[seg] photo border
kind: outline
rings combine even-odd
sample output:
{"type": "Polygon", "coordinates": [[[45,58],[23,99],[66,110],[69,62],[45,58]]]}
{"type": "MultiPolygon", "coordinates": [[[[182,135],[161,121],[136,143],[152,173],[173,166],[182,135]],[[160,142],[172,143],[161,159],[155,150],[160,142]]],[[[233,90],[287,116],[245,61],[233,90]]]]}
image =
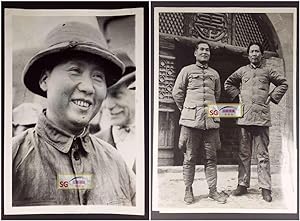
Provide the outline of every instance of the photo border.
{"type": "Polygon", "coordinates": [[[1,201],[2,205],[1,212],[1,219],[6,220],[25,220],[30,219],[30,220],[53,219],[78,220],[93,220],[97,219],[118,220],[122,219],[123,220],[140,219],[142,220],[149,219],[149,155],[148,136],[147,136],[149,129],[149,116],[146,111],[149,103],[148,94],[149,82],[144,80],[143,87],[144,85],[144,106],[145,110],[144,119],[144,164],[144,186],[144,200],[143,204],[144,210],[144,215],[101,214],[99,213],[87,214],[34,214],[10,215],[4,214],[4,162],[4,149],[5,145],[4,141],[5,119],[5,115],[4,111],[5,107],[5,50],[5,36],[4,32],[5,22],[5,9],[13,8],[30,9],[71,9],[85,10],[90,9],[95,10],[108,9],[120,9],[139,8],[143,8],[143,38],[144,42],[143,45],[144,54],[143,52],[144,74],[143,79],[147,79],[149,75],[149,63],[148,65],[149,57],[149,10],[148,2],[1,2],[2,22],[1,21],[2,33],[2,59],[1,96],[2,100],[1,105],[2,111],[1,115],[2,127],[2,137],[1,142],[2,146],[1,153],[1,192],[2,196],[1,201]]]}
{"type": "MultiPolygon", "coordinates": [[[[232,8],[239,7],[248,8],[253,7],[257,8],[276,7],[286,8],[288,7],[296,9],[297,24],[296,45],[297,43],[296,53],[296,87],[294,93],[296,97],[296,115],[296,129],[295,134],[296,138],[296,149],[299,145],[299,77],[298,72],[299,74],[299,2],[237,2],[227,1],[219,2],[221,1],[210,2],[206,1],[202,2],[165,2],[153,1],[151,5],[151,14],[152,20],[151,29],[153,34],[155,30],[154,29],[155,17],[154,8],[159,7],[166,7],[170,8],[181,7],[212,7],[219,8],[217,7],[232,8]]],[[[283,219],[288,220],[299,219],[299,154],[298,152],[297,161],[297,213],[163,213],[153,210],[153,202],[155,192],[157,188],[154,183],[153,178],[155,175],[157,167],[154,167],[154,160],[158,161],[156,158],[152,158],[152,175],[151,196],[152,200],[151,209],[151,216],[153,220],[204,220],[208,219],[223,220],[237,220],[255,219],[270,220],[268,219],[278,220],[283,219]]],[[[151,83],[152,81],[151,90],[151,101],[152,105],[151,120],[152,134],[151,138],[152,156],[153,156],[155,145],[153,133],[155,127],[154,120],[158,120],[154,118],[155,104],[155,89],[153,84],[156,84],[155,79],[155,72],[154,67],[155,59],[154,55],[155,49],[155,37],[152,33],[151,40],[152,49],[151,54],[152,69],[151,72],[151,83]]]]}

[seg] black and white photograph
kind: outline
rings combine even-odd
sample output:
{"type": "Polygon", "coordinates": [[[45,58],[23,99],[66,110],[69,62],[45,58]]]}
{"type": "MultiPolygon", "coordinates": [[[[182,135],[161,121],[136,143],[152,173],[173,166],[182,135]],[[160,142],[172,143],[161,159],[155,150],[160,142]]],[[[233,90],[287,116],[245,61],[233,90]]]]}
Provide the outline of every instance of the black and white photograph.
{"type": "MultiPolygon", "coordinates": [[[[161,7],[157,4],[153,6],[154,23],[153,54],[154,65],[153,76],[153,167],[152,210],[160,218],[159,214],[183,213],[229,214],[251,213],[276,214],[297,214],[298,179],[297,162],[298,157],[297,138],[296,96],[298,85],[296,75],[297,59],[297,9],[295,5],[280,7],[239,7],[198,7],[177,3],[173,7],[170,2],[170,7],[161,7]]],[[[185,215],[180,219],[188,219],[185,215]]]]}
{"type": "Polygon", "coordinates": [[[145,178],[144,109],[144,8],[104,9],[38,9],[5,8],[4,12],[5,54],[4,103],[5,120],[4,141],[4,215],[49,214],[100,214],[145,215],[145,178]]]}

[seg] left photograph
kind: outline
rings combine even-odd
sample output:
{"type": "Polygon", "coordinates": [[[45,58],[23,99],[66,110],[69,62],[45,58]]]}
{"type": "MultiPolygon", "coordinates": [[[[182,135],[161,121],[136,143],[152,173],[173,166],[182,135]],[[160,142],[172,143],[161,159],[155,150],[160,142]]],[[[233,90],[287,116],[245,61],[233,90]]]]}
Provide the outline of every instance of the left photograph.
{"type": "Polygon", "coordinates": [[[10,9],[6,8],[4,18],[5,75],[2,79],[4,83],[4,151],[4,172],[2,178],[4,182],[4,215],[43,214],[110,214],[145,215],[145,172],[144,123],[144,50],[143,8],[108,10],[40,10],[10,9]]]}

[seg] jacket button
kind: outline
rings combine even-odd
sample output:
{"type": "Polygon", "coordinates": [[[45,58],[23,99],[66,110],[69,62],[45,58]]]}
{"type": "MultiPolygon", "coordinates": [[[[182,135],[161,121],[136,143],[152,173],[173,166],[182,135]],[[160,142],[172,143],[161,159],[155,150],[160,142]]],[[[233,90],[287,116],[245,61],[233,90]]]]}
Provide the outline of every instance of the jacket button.
{"type": "Polygon", "coordinates": [[[74,159],[77,161],[80,159],[80,156],[78,151],[75,151],[73,154],[74,159]]]}

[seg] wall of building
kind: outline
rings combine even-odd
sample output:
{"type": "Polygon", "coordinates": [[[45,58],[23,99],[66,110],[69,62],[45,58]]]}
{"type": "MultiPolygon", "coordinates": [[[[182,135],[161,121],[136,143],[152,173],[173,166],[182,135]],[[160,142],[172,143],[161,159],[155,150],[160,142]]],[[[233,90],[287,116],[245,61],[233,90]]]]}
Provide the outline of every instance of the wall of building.
{"type": "Polygon", "coordinates": [[[293,21],[297,21],[297,19],[293,20],[293,14],[275,14],[271,13],[267,15],[270,20],[271,21],[276,32],[281,46],[280,49],[280,53],[284,61],[284,70],[289,84],[289,88],[284,98],[280,104],[280,106],[285,107],[281,113],[281,120],[280,118],[282,141],[281,150],[271,155],[272,157],[281,159],[281,172],[284,178],[282,180],[283,191],[287,201],[290,203],[297,200],[294,198],[297,194],[297,167],[298,153],[296,141],[296,127],[293,126],[296,124],[296,119],[294,116],[296,112],[296,105],[295,100],[298,99],[294,86],[296,86],[296,75],[298,74],[294,68],[297,64],[295,55],[297,46],[292,43],[298,38],[293,39],[293,35],[295,35],[293,27],[297,27],[293,21]]]}
{"type": "Polygon", "coordinates": [[[125,51],[126,51],[130,58],[134,61],[135,59],[135,16],[123,16],[119,17],[114,17],[112,20],[111,17],[107,23],[106,21],[106,25],[101,27],[104,29],[105,36],[108,40],[108,44],[111,49],[121,49],[125,51]]]}
{"type": "MultiPolygon", "coordinates": [[[[286,75],[290,86],[287,93],[278,105],[271,103],[270,105],[271,109],[272,127],[270,127],[270,144],[269,148],[271,164],[276,166],[276,168],[281,167],[288,158],[292,156],[293,151],[287,150],[289,145],[285,144],[286,140],[292,140],[292,133],[293,117],[291,113],[293,113],[293,90],[291,85],[293,84],[293,37],[291,33],[293,33],[293,23],[292,14],[265,14],[267,28],[262,30],[272,30],[274,33],[268,33],[268,36],[274,36],[271,40],[275,42],[278,47],[277,53],[280,55],[277,57],[267,56],[266,62],[268,66],[272,67],[279,72],[286,75]]],[[[170,111],[172,108],[167,104],[168,108],[164,107],[160,113],[161,123],[160,128],[166,138],[162,139],[160,135],[159,144],[159,153],[158,165],[173,165],[177,163],[172,157],[178,153],[178,149],[175,141],[168,141],[176,129],[169,129],[169,133],[164,127],[166,123],[164,110],[170,111]],[[172,150],[171,145],[174,145],[172,150]]],[[[218,159],[222,164],[226,161],[226,164],[236,164],[236,155],[238,148],[236,147],[230,149],[228,145],[219,152],[218,159]]],[[[169,56],[174,56],[173,49],[175,40],[172,40],[172,36],[171,33],[166,41],[160,39],[160,56],[164,56],[165,58],[160,57],[160,65],[161,66],[162,61],[169,56]]],[[[173,70],[168,70],[164,67],[160,67],[160,77],[160,81],[165,79],[170,79],[166,73],[173,70]]],[[[171,120],[178,119],[169,112],[168,123],[173,128],[171,120]]],[[[256,151],[254,148],[253,153],[253,163],[256,164],[256,151]]],[[[226,144],[231,142],[228,142],[229,137],[226,137],[226,144]]],[[[160,102],[160,107],[164,105],[160,102]]],[[[236,132],[234,137],[238,136],[236,132]]],[[[275,86],[271,86],[271,90],[275,86]]],[[[175,108],[175,115],[176,113],[176,106],[175,108]]],[[[174,60],[176,63],[176,58],[174,60]]]]}
{"type": "Polygon", "coordinates": [[[293,44],[293,35],[296,33],[293,33],[293,14],[277,14],[271,13],[267,15],[272,23],[274,28],[276,32],[281,45],[280,49],[280,53],[284,61],[284,72],[287,78],[289,86],[286,96],[286,107],[287,109],[286,114],[282,120],[283,122],[285,134],[284,132],[284,138],[290,142],[292,142],[294,137],[292,132],[293,130],[293,124],[295,120],[292,113],[293,113],[294,102],[293,101],[295,93],[293,86],[295,82],[295,75],[293,78],[294,60],[294,53],[296,48],[293,44]]]}

